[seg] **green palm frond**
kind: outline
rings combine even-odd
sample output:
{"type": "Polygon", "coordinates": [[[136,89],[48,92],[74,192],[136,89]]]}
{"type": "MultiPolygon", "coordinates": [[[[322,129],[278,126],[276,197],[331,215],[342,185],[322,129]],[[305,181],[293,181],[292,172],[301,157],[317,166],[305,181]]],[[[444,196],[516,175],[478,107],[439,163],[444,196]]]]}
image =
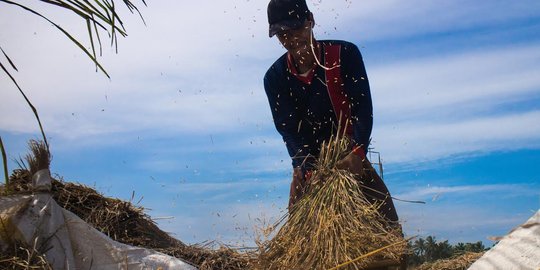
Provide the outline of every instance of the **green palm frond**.
{"type": "Polygon", "coordinates": [[[7,161],[7,157],[2,140],[0,135],[0,150],[2,158],[3,166],[3,172],[5,179],[5,183],[6,189],[8,188],[9,184],[9,179],[7,161]]]}
{"type": "MultiPolygon", "coordinates": [[[[117,12],[114,0],[36,0],[32,1],[24,0],[0,0],[0,5],[5,4],[18,7],[39,17],[52,24],[55,28],[61,32],[90,58],[96,66],[96,70],[99,69],[110,79],[109,75],[98,61],[95,46],[99,46],[100,56],[102,51],[100,32],[106,32],[111,41],[111,45],[117,50],[117,34],[123,37],[127,36],[126,30],[120,17],[117,12]],[[74,13],[86,22],[87,30],[90,42],[91,51],[89,50],[70,33],[58,24],[48,17],[42,14],[31,6],[38,2],[40,2],[52,5],[74,13]]],[[[37,111],[17,82],[11,72],[18,70],[13,61],[4,50],[0,47],[5,60],[0,59],[0,67],[4,73],[8,76],[18,89],[33,112],[36,118],[43,137],[44,142],[48,150],[49,146],[37,111]],[[7,61],[8,64],[3,64],[7,61]]],[[[138,13],[144,24],[144,20],[136,5],[129,0],[122,0],[123,3],[131,13],[138,13]]],[[[7,166],[4,161],[4,170],[7,170],[7,166]]],[[[140,1],[146,6],[145,0],[140,1]]]]}
{"type": "MultiPolygon", "coordinates": [[[[16,6],[24,10],[44,19],[60,31],[78,47],[95,63],[96,67],[100,70],[108,77],[109,75],[97,60],[96,49],[96,45],[100,47],[101,54],[101,45],[100,31],[105,31],[109,37],[111,42],[111,46],[115,46],[116,50],[118,40],[117,35],[124,37],[127,35],[124,25],[116,9],[114,0],[96,0],[92,1],[86,0],[37,0],[44,3],[50,4],[74,13],[86,22],[88,35],[90,40],[91,51],[87,49],[71,34],[58,24],[48,17],[39,12],[30,5],[28,1],[0,0],[0,3],[3,3],[16,6]],[[93,38],[96,34],[96,39],[93,38]]],[[[121,0],[131,13],[138,13],[142,20],[144,20],[138,8],[129,0],[121,0]]],[[[13,63],[6,54],[3,52],[10,63],[14,67],[13,63]]],[[[146,5],[146,1],[142,0],[142,4],[146,5]]]]}

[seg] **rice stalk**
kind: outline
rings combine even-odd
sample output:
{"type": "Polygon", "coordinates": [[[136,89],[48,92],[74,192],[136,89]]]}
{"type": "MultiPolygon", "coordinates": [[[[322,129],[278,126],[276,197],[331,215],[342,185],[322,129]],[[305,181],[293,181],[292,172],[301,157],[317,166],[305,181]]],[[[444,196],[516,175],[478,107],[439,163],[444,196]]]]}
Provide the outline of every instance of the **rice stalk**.
{"type": "MultiPolygon", "coordinates": [[[[19,240],[13,237],[12,233],[8,232],[8,224],[4,219],[0,217],[0,238],[4,241],[0,247],[0,269],[21,270],[35,269],[48,270],[52,270],[52,268],[45,258],[44,253],[45,251],[43,247],[39,248],[33,247],[23,243],[19,240]]],[[[34,243],[38,243],[35,240],[34,243]]]]}
{"type": "Polygon", "coordinates": [[[328,270],[337,270],[342,268],[348,265],[356,262],[380,252],[392,247],[406,243],[415,237],[410,237],[410,238],[402,240],[402,241],[391,244],[380,248],[369,252],[355,259],[341,264],[334,267],[328,270]]]}
{"type": "Polygon", "coordinates": [[[51,158],[51,156],[47,146],[43,141],[30,140],[28,144],[30,149],[31,153],[26,155],[25,158],[28,164],[31,175],[32,175],[41,170],[45,169],[49,169],[51,158]]]}
{"type": "Polygon", "coordinates": [[[0,269],[13,270],[27,270],[31,269],[48,270],[54,270],[51,266],[47,261],[43,253],[37,251],[20,244],[17,245],[0,254],[0,269]]]}
{"type": "MultiPolygon", "coordinates": [[[[362,192],[362,184],[358,182],[358,177],[346,170],[338,170],[335,164],[350,152],[350,143],[347,139],[335,136],[321,146],[321,152],[306,193],[303,198],[290,209],[287,219],[283,219],[282,224],[275,224],[272,228],[280,228],[271,240],[259,242],[260,255],[258,269],[329,269],[347,262],[352,262],[343,269],[360,269],[377,260],[384,259],[399,261],[406,245],[399,228],[380,215],[378,209],[383,202],[372,203],[362,192]],[[376,254],[365,255],[382,247],[388,247],[376,254]]],[[[361,176],[364,181],[369,174],[365,173],[361,176]]]]}

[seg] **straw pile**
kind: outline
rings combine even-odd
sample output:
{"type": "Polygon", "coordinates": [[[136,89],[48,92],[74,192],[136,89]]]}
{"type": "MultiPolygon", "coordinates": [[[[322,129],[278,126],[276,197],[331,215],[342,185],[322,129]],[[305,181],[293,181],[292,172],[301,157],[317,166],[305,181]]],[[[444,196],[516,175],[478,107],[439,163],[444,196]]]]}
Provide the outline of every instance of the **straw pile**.
{"type": "MultiPolygon", "coordinates": [[[[187,245],[169,235],[157,227],[155,223],[145,212],[143,207],[135,206],[130,202],[112,198],[108,198],[100,194],[96,190],[81,184],[68,183],[53,179],[52,188],[53,197],[59,205],[77,215],[86,222],[113,239],[122,243],[156,250],[189,262],[202,270],[213,269],[228,269],[233,270],[249,268],[250,262],[254,256],[249,253],[240,253],[223,245],[217,250],[205,245],[187,245]]],[[[15,169],[10,177],[9,187],[0,185],[0,195],[12,194],[28,194],[32,192],[31,176],[38,170],[48,168],[50,161],[50,156],[44,151],[45,145],[31,141],[29,146],[33,154],[26,157],[30,169],[15,169]]],[[[39,250],[13,243],[13,248],[0,254],[0,269],[47,269],[47,264],[41,255],[39,250]]]]}
{"type": "Polygon", "coordinates": [[[468,252],[453,258],[440,260],[433,262],[429,262],[425,263],[414,269],[415,270],[466,270],[477,260],[485,253],[483,252],[468,252]]]}
{"type": "MultiPolygon", "coordinates": [[[[293,206],[288,215],[288,220],[285,216],[270,231],[275,234],[273,239],[259,243],[260,253],[258,269],[330,269],[337,266],[341,269],[361,269],[371,263],[385,259],[398,261],[404,252],[406,244],[402,237],[401,230],[391,225],[377,211],[378,205],[371,204],[362,192],[362,186],[349,171],[335,169],[335,164],[350,152],[348,140],[336,138],[323,145],[316,169],[313,173],[307,192],[302,199],[293,206]],[[372,251],[395,244],[373,256],[367,255],[372,251]],[[275,232],[280,225],[279,231],[275,232]]],[[[364,178],[371,174],[365,173],[364,178]]]]}
{"type": "MultiPolygon", "coordinates": [[[[52,188],[54,198],[60,206],[74,213],[97,229],[115,240],[126,244],[153,249],[184,260],[191,263],[202,270],[213,269],[227,269],[234,270],[247,268],[254,256],[247,253],[241,253],[231,248],[223,246],[216,250],[207,245],[187,245],[169,235],[158,228],[154,221],[146,214],[143,207],[135,206],[130,202],[105,197],[93,189],[84,185],[54,180],[52,188]]],[[[31,175],[29,171],[24,169],[17,169],[10,177],[10,192],[17,194],[31,193],[31,175]]],[[[26,251],[20,250],[16,262],[20,265],[27,261],[26,251]]],[[[12,259],[14,255],[0,256],[0,269],[4,269],[1,263],[3,259],[12,259]]],[[[37,266],[36,262],[40,262],[39,256],[32,259],[32,265],[37,266]]],[[[9,269],[27,269],[25,268],[5,268],[9,269]]],[[[42,266],[34,269],[44,269],[42,266]]],[[[30,247],[21,247],[25,250],[30,247]]],[[[33,252],[34,255],[40,252],[33,252]]]]}
{"type": "Polygon", "coordinates": [[[9,270],[37,269],[44,270],[53,270],[42,254],[44,254],[30,247],[26,247],[18,243],[14,243],[11,249],[0,252],[0,269],[9,270]]]}
{"type": "MultiPolygon", "coordinates": [[[[54,198],[60,206],[74,213],[97,229],[115,240],[126,244],[153,249],[189,262],[197,266],[200,270],[213,269],[229,269],[234,270],[247,268],[253,255],[238,252],[231,248],[223,246],[216,250],[207,245],[187,245],[172,237],[157,227],[154,221],[144,212],[144,208],[122,200],[104,197],[93,189],[84,185],[54,180],[52,188],[54,198]]],[[[31,175],[29,171],[24,169],[16,169],[10,177],[10,192],[17,194],[31,193],[31,175]]],[[[28,261],[25,250],[30,247],[21,247],[24,249],[18,250],[17,264],[21,265],[28,261]]],[[[6,259],[13,259],[14,255],[0,255],[0,269],[4,269],[1,262],[6,259]]],[[[31,260],[33,266],[37,266],[40,261],[39,256],[31,260]]],[[[9,269],[27,269],[25,268],[5,268],[9,269]]],[[[44,269],[42,266],[35,269],[44,269]]],[[[33,252],[34,255],[40,252],[33,252]]]]}

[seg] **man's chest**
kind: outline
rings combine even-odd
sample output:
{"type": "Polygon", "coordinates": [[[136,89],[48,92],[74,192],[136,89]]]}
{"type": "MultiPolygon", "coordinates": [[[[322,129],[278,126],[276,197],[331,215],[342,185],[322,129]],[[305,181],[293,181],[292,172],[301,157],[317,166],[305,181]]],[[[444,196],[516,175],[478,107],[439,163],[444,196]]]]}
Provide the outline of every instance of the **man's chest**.
{"type": "Polygon", "coordinates": [[[291,77],[292,83],[290,84],[289,95],[295,108],[294,109],[296,115],[300,120],[304,120],[313,123],[317,123],[333,121],[334,113],[332,103],[325,80],[324,72],[317,72],[312,79],[310,83],[305,83],[300,81],[293,77],[291,77]]]}

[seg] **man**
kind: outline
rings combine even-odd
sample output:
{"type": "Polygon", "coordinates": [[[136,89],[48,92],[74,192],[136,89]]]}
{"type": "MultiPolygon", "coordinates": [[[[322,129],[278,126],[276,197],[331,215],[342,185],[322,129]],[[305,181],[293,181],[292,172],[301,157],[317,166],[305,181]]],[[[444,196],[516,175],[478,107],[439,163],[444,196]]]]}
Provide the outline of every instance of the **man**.
{"type": "Polygon", "coordinates": [[[269,36],[276,36],[287,51],[267,71],[264,78],[264,85],[271,109],[277,131],[281,134],[292,159],[293,175],[290,193],[289,208],[300,198],[320,150],[321,143],[329,139],[332,134],[336,134],[338,126],[343,129],[339,131],[352,139],[353,147],[348,155],[337,164],[338,168],[347,169],[357,175],[362,175],[362,167],[367,167],[370,181],[366,181],[364,192],[373,202],[384,201],[384,205],[378,209],[388,220],[397,221],[398,217],[389,193],[384,183],[375,172],[365,156],[369,143],[372,127],[372,104],[369,85],[361,54],[354,44],[344,41],[331,40],[317,41],[313,36],[314,18],[307,6],[305,0],[271,0],[268,6],[269,36]]]}

